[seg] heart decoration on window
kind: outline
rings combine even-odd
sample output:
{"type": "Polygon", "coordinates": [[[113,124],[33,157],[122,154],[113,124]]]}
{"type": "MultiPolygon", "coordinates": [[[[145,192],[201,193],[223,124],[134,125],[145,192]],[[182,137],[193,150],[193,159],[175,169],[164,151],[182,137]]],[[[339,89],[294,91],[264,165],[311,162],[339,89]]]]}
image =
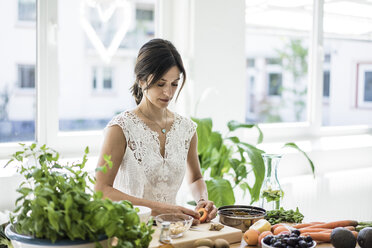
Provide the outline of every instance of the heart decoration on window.
{"type": "Polygon", "coordinates": [[[133,5],[127,0],[86,0],[82,1],[81,10],[81,25],[89,40],[100,56],[105,63],[109,63],[114,55],[117,51],[122,41],[126,35],[131,23],[133,5]],[[95,29],[92,24],[92,20],[95,15],[99,17],[93,20],[97,27],[103,27],[109,25],[111,25],[108,30],[113,32],[112,39],[107,41],[107,37],[104,37],[106,42],[104,42],[95,29]],[[106,47],[104,43],[107,43],[106,47]]]}

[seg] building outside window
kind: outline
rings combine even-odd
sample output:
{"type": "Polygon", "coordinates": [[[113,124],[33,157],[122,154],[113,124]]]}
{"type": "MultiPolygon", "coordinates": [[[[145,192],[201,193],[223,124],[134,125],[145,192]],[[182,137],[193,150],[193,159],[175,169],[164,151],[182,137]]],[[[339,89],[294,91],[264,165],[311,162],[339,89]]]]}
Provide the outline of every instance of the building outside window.
{"type": "Polygon", "coordinates": [[[33,22],[36,21],[36,0],[18,0],[18,20],[21,21],[29,21],[33,22]]]}
{"type": "Polygon", "coordinates": [[[328,98],[329,98],[330,94],[330,71],[328,70],[324,70],[323,73],[323,97],[328,98]]]}
{"type": "Polygon", "coordinates": [[[112,69],[110,68],[103,68],[103,88],[106,89],[112,89],[112,69]]]}
{"type": "Polygon", "coordinates": [[[358,72],[357,83],[357,108],[372,109],[372,63],[359,63],[357,68],[358,72]]]}
{"type": "Polygon", "coordinates": [[[20,88],[35,88],[35,66],[33,65],[18,65],[18,84],[20,88]]]}
{"type": "Polygon", "coordinates": [[[282,74],[280,73],[268,73],[268,95],[271,96],[279,96],[281,95],[282,81],[282,74]]]}
{"type": "Polygon", "coordinates": [[[110,67],[102,67],[96,66],[92,68],[92,86],[94,91],[112,90],[113,86],[113,69],[110,67]]]}

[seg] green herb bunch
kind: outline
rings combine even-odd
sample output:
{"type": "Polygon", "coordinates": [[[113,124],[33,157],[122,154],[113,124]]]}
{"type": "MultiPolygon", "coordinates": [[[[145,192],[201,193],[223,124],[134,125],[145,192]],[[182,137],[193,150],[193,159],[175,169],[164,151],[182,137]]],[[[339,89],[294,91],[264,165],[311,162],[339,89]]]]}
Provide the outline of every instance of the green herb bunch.
{"type": "Polygon", "coordinates": [[[265,220],[266,218],[272,225],[284,222],[293,223],[301,223],[304,217],[302,213],[301,214],[297,206],[295,211],[291,209],[292,210],[285,210],[281,207],[280,209],[276,210],[271,210],[266,212],[265,220]]]}
{"type": "Polygon", "coordinates": [[[11,245],[10,241],[6,236],[4,232],[5,227],[4,225],[0,225],[0,248],[4,248],[12,246],[11,245]]]}
{"type": "MultiPolygon", "coordinates": [[[[129,201],[114,202],[108,199],[102,199],[102,193],[93,191],[88,183],[95,183],[94,179],[84,169],[87,161],[88,147],[86,149],[81,163],[75,163],[63,165],[59,162],[59,153],[43,145],[39,147],[35,144],[28,146],[21,144],[23,149],[13,154],[7,165],[13,162],[17,164],[17,171],[26,178],[17,191],[22,195],[17,199],[14,214],[11,218],[11,222],[18,233],[29,235],[39,238],[52,240],[54,242],[58,239],[68,239],[72,240],[79,239],[96,241],[99,235],[106,235],[109,239],[115,236],[118,240],[116,247],[148,247],[151,240],[152,228],[152,220],[147,224],[140,222],[137,211],[129,201]]],[[[98,169],[107,172],[107,167],[112,168],[112,163],[109,156],[105,156],[106,165],[98,169]]],[[[96,246],[100,248],[100,244],[96,242],[96,246]]]]}

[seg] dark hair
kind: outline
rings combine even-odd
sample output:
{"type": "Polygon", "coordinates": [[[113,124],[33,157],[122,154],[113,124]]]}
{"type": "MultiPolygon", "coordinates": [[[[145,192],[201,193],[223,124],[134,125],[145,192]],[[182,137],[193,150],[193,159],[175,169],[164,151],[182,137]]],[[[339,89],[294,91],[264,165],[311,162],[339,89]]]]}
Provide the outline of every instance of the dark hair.
{"type": "Polygon", "coordinates": [[[134,97],[137,104],[138,105],[142,99],[143,95],[142,89],[139,84],[140,81],[147,81],[149,76],[151,75],[153,76],[151,81],[144,90],[148,89],[154,84],[161,79],[162,76],[170,70],[173,66],[177,66],[182,74],[182,84],[176,98],[177,99],[184,85],[186,78],[186,74],[181,57],[177,50],[171,42],[163,39],[153,39],[143,45],[139,51],[137,58],[134,72],[136,77],[135,81],[133,85],[130,89],[132,94],[134,97]]]}

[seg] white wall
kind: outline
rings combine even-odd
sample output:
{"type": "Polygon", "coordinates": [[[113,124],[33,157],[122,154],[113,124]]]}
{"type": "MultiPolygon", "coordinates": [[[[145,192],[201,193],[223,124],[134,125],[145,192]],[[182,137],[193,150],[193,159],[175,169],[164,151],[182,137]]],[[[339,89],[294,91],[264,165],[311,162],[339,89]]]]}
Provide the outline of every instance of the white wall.
{"type": "Polygon", "coordinates": [[[201,1],[195,0],[193,4],[194,17],[192,29],[193,45],[191,64],[191,76],[194,82],[194,93],[196,100],[200,98],[204,91],[208,88],[213,89],[203,102],[198,105],[197,117],[211,117],[217,129],[221,130],[225,129],[227,120],[236,119],[234,120],[244,121],[245,107],[245,41],[244,34],[245,2],[242,0],[225,2],[224,0],[205,0],[201,1]]]}

